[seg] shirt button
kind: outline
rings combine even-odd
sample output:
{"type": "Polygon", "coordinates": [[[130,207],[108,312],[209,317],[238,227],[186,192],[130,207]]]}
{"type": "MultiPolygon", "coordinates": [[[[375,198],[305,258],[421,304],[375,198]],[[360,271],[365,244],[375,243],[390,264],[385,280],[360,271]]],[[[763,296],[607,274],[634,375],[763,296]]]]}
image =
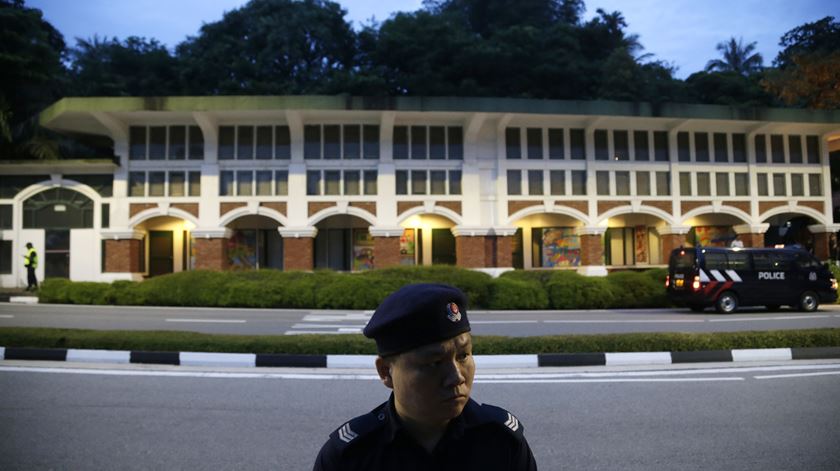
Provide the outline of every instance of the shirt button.
{"type": "Polygon", "coordinates": [[[378,420],[383,421],[385,417],[384,413],[380,413],[378,416],[378,420]]]}

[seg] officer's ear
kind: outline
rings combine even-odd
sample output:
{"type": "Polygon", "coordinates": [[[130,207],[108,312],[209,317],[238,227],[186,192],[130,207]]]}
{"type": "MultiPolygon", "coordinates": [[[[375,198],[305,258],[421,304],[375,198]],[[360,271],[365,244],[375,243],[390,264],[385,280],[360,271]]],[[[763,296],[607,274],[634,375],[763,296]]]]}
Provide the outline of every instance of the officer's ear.
{"type": "Polygon", "coordinates": [[[387,388],[393,389],[393,382],[392,378],[391,373],[393,367],[392,360],[380,357],[377,357],[375,361],[375,366],[381,381],[387,388]]]}

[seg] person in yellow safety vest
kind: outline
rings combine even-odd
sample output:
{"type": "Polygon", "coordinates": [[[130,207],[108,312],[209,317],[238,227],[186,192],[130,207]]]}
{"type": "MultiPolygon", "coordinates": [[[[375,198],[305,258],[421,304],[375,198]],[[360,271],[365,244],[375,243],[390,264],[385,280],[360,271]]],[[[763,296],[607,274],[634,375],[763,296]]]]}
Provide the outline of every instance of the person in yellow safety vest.
{"type": "Polygon", "coordinates": [[[28,285],[26,289],[28,291],[38,289],[38,283],[35,270],[36,270],[38,263],[38,259],[36,251],[31,243],[26,243],[27,253],[24,257],[25,260],[24,265],[27,270],[27,281],[28,285]]]}

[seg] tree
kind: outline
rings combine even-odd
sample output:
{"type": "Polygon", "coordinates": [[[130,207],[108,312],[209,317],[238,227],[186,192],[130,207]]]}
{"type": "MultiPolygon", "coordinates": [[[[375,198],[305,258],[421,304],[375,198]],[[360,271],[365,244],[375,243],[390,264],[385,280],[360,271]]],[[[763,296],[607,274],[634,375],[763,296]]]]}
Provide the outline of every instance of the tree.
{"type": "Polygon", "coordinates": [[[708,62],[705,68],[705,72],[732,72],[740,75],[747,76],[753,73],[761,71],[763,67],[763,59],[760,53],[754,52],[756,47],[756,42],[752,42],[744,46],[742,37],[737,40],[733,37],[728,40],[717,44],[716,48],[722,55],[724,59],[715,59],[708,62]]]}

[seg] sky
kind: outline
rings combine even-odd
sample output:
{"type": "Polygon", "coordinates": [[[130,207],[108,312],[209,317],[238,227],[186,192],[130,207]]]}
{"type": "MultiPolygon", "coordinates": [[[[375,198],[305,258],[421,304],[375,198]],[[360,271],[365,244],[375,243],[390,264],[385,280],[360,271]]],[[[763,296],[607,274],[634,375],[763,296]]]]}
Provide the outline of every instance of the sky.
{"type": "MultiPolygon", "coordinates": [[[[587,20],[595,16],[598,8],[622,13],[628,25],[625,31],[629,34],[637,34],[645,52],[653,55],[650,59],[663,61],[677,67],[676,76],[682,79],[704,68],[707,61],[721,57],[714,46],[732,37],[743,38],[744,43],[756,42],[756,50],[763,55],[765,65],[770,65],[780,49],[778,43],[781,36],[792,28],[830,16],[840,19],[840,0],[585,0],[587,9],[584,16],[587,20]]],[[[202,24],[219,21],[224,13],[247,4],[245,0],[28,0],[25,5],[42,10],[46,19],[63,34],[68,46],[75,46],[76,38],[109,37],[125,38],[132,36],[154,38],[171,49],[189,36],[196,36],[202,24]]],[[[398,11],[412,12],[422,7],[422,0],[343,0],[338,2],[348,11],[346,18],[357,28],[372,18],[382,22],[398,11]]]]}

